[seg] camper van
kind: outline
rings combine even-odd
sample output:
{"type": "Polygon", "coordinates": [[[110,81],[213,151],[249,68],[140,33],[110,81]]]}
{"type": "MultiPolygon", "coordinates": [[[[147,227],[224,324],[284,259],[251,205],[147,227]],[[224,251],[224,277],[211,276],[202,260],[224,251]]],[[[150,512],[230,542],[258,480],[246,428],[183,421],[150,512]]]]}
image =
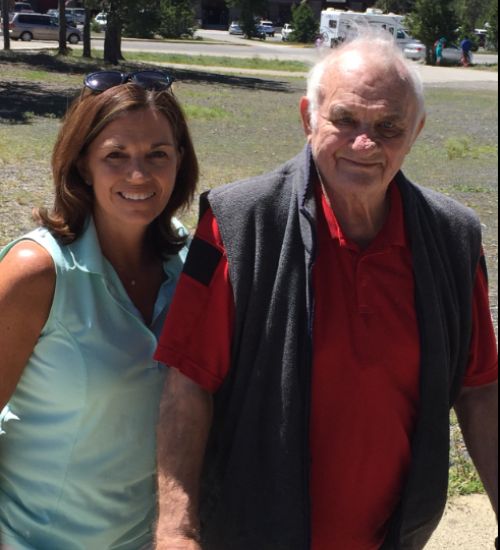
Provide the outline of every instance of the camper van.
{"type": "Polygon", "coordinates": [[[355,37],[362,29],[371,28],[385,30],[390,33],[398,44],[403,48],[406,44],[415,41],[404,27],[404,16],[391,13],[386,15],[380,10],[374,8],[361,12],[346,11],[330,8],[322,12],[321,17],[320,30],[324,44],[333,47],[347,40],[355,37]]]}

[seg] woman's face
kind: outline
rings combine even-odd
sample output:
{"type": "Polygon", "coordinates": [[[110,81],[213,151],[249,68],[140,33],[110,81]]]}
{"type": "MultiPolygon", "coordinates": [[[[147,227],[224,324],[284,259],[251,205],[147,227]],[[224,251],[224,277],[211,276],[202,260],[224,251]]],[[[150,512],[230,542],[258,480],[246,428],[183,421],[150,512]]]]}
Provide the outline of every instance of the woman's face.
{"type": "Polygon", "coordinates": [[[170,123],[164,115],[151,109],[128,112],[105,127],[90,145],[81,165],[81,171],[87,183],[93,187],[95,199],[94,214],[97,223],[106,226],[112,225],[121,231],[138,227],[145,228],[162,213],[169,201],[174,188],[181,158],[170,123]]]}

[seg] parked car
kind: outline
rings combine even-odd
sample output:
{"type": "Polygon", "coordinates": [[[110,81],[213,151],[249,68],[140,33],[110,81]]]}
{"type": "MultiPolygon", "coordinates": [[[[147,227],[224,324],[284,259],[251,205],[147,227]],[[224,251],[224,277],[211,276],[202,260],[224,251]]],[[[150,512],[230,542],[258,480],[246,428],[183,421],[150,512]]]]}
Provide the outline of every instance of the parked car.
{"type": "Polygon", "coordinates": [[[80,25],[84,25],[85,21],[85,9],[83,8],[66,8],[66,13],[67,17],[70,16],[76,23],[80,25]]]}
{"type": "Polygon", "coordinates": [[[422,42],[416,41],[411,43],[404,45],[403,51],[406,58],[416,61],[421,62],[425,62],[426,58],[427,50],[426,46],[422,42]]]}
{"type": "Polygon", "coordinates": [[[16,2],[14,8],[14,13],[21,13],[25,12],[30,13],[34,13],[34,11],[31,4],[27,2],[16,2]]]}
{"type": "Polygon", "coordinates": [[[107,26],[107,17],[106,13],[102,12],[98,13],[100,14],[97,14],[94,20],[95,22],[98,26],[101,31],[105,31],[107,26]]]}
{"type": "Polygon", "coordinates": [[[294,30],[292,26],[293,25],[286,23],[283,27],[281,31],[282,42],[283,41],[287,41],[291,40],[291,35],[293,34],[294,30]]]}
{"type": "Polygon", "coordinates": [[[267,36],[274,37],[276,32],[274,25],[271,21],[265,20],[261,20],[257,28],[259,28],[259,27],[265,32],[267,36]]]}
{"type": "Polygon", "coordinates": [[[268,27],[267,27],[263,25],[257,24],[255,28],[256,29],[256,33],[255,37],[260,39],[262,40],[266,40],[268,36],[270,36],[268,33],[268,27]]]}
{"type": "Polygon", "coordinates": [[[232,22],[229,28],[229,34],[232,35],[243,35],[244,33],[239,23],[237,22],[232,22]]]}
{"type": "MultiPolygon", "coordinates": [[[[462,62],[462,52],[461,48],[454,44],[447,44],[443,50],[442,65],[460,65],[462,62]]],[[[470,53],[470,62],[473,63],[473,57],[470,53]]]]}
{"type": "MultiPolygon", "coordinates": [[[[77,21],[72,14],[67,11],[65,13],[66,20],[66,24],[72,27],[77,27],[78,23],[77,21]]],[[[59,11],[54,9],[50,10],[48,10],[47,15],[48,15],[52,18],[53,18],[57,25],[58,23],[59,25],[59,11]]]]}
{"type": "MultiPolygon", "coordinates": [[[[30,41],[33,40],[59,40],[59,26],[56,20],[48,15],[25,13],[16,13],[9,24],[9,31],[10,37],[14,40],[30,41]]],[[[82,39],[81,33],[76,27],[67,26],[67,41],[71,44],[78,44],[82,39]]]]}
{"type": "Polygon", "coordinates": [[[474,31],[474,35],[476,38],[479,47],[483,48],[487,47],[486,46],[488,35],[488,30],[486,29],[475,29],[474,31]]]}

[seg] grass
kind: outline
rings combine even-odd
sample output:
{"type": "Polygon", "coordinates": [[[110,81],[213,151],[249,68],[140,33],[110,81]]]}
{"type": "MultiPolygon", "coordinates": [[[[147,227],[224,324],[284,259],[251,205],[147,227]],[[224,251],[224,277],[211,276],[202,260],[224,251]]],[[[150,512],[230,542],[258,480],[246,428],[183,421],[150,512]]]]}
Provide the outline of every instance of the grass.
{"type": "Polygon", "coordinates": [[[498,64],[475,64],[470,67],[471,68],[475,70],[483,71],[498,72],[498,64]]]}
{"type": "MultiPolygon", "coordinates": [[[[163,63],[205,67],[217,67],[273,71],[298,72],[307,72],[311,68],[308,64],[297,61],[286,61],[275,59],[264,59],[256,57],[252,58],[240,58],[198,55],[164,54],[127,52],[127,60],[148,63],[163,63]]],[[[96,52],[96,56],[101,55],[96,52]]]]}
{"type": "MultiPolygon", "coordinates": [[[[183,104],[188,116],[201,167],[200,192],[228,182],[262,173],[275,167],[300,151],[304,142],[298,112],[298,103],[305,87],[304,79],[287,79],[285,87],[273,80],[259,81],[263,86],[253,88],[254,80],[240,80],[216,83],[186,74],[176,85],[175,92],[183,104]]],[[[484,245],[490,263],[492,304],[497,304],[498,190],[498,100],[496,92],[487,90],[461,90],[453,88],[429,88],[426,92],[428,112],[428,124],[407,161],[405,171],[410,178],[458,199],[478,212],[484,227],[484,245]]],[[[51,202],[50,152],[58,131],[58,121],[51,108],[35,109],[40,103],[40,92],[34,85],[47,89],[46,100],[69,89],[75,94],[81,83],[82,71],[100,64],[82,65],[70,59],[66,69],[37,70],[19,63],[3,62],[0,54],[0,82],[26,81],[24,116],[21,122],[14,124],[0,115],[0,246],[31,227],[30,214],[32,207],[51,202]]],[[[450,480],[450,495],[482,491],[482,486],[467,455],[456,420],[453,416],[450,480]]],[[[191,230],[196,226],[197,208],[195,204],[190,211],[183,214],[183,221],[191,230]]],[[[497,323],[497,311],[494,307],[492,312],[497,323]]]]}

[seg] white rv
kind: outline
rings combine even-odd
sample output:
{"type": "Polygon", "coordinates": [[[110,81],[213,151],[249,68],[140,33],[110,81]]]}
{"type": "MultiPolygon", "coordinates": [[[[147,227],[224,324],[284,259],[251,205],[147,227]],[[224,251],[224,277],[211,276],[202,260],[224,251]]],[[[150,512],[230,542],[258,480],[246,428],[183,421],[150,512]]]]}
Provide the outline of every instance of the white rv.
{"type": "Polygon", "coordinates": [[[361,12],[346,11],[330,8],[322,12],[321,16],[320,31],[325,45],[333,47],[346,40],[354,38],[359,32],[366,28],[373,28],[387,31],[392,35],[397,43],[402,47],[406,44],[414,41],[405,28],[404,24],[405,16],[390,13],[385,15],[381,10],[373,9],[367,9],[365,13],[361,12]]]}

